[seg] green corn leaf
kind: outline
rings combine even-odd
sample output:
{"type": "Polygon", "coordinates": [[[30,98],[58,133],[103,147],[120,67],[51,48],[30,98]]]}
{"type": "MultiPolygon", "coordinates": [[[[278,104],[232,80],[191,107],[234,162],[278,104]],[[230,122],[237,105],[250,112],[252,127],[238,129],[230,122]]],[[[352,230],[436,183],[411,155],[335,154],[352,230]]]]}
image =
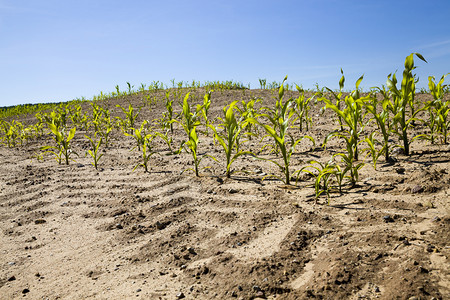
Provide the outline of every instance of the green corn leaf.
{"type": "Polygon", "coordinates": [[[364,75],[362,75],[356,82],[356,88],[357,90],[359,86],[363,79],[364,75]]]}
{"type": "Polygon", "coordinates": [[[75,137],[76,127],[75,127],[71,129],[69,133],[69,136],[67,138],[67,142],[68,142],[73,139],[74,135],[75,137]]]}
{"type": "Polygon", "coordinates": [[[427,63],[426,59],[419,53],[414,53],[418,58],[427,63]]]}
{"type": "Polygon", "coordinates": [[[344,74],[342,69],[341,67],[341,72],[342,76],[339,82],[340,89],[341,91],[344,87],[345,78],[343,74],[344,74]]]}

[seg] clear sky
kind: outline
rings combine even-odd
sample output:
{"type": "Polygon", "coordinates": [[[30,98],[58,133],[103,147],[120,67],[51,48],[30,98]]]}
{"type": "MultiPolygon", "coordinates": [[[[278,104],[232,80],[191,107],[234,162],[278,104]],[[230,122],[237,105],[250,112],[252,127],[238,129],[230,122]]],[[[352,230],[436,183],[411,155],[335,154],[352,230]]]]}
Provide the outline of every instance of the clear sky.
{"type": "Polygon", "coordinates": [[[427,86],[427,76],[433,75],[439,78],[450,71],[450,0],[304,0],[291,1],[241,0],[163,0],[159,1],[129,0],[0,0],[0,106],[28,103],[66,101],[83,96],[89,98],[101,92],[112,92],[117,83],[125,90],[127,81],[136,86],[158,80],[170,85],[170,80],[183,81],[218,81],[233,80],[259,88],[258,78],[266,78],[268,82],[281,81],[287,74],[290,82],[294,82],[306,88],[313,88],[315,83],[337,89],[342,67],[346,76],[346,89],[351,89],[359,75],[366,75],[361,85],[364,89],[385,84],[387,75],[397,70],[400,78],[405,57],[412,52],[419,52],[428,60],[428,64],[416,60],[420,88],[427,86]]]}

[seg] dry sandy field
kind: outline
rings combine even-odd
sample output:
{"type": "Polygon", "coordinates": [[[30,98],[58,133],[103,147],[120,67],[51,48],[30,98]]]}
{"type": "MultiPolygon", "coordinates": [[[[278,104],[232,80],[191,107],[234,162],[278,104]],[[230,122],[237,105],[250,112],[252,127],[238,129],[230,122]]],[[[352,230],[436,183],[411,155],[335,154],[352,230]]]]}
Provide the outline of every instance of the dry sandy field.
{"type": "MultiPolygon", "coordinates": [[[[193,168],[192,156],[185,152],[171,156],[164,141],[156,138],[153,142],[156,154],[150,157],[149,173],[139,166],[141,154],[135,147],[135,140],[118,129],[113,130],[109,148],[103,148],[98,170],[91,165],[92,158],[85,153],[89,145],[82,129],[78,129],[71,144],[76,153],[69,165],[59,164],[49,155],[40,160],[35,156],[40,147],[54,142],[49,134],[19,147],[0,146],[0,299],[450,299],[450,215],[450,146],[414,140],[409,157],[396,150],[389,164],[381,157],[374,171],[370,157],[360,156],[367,163],[360,171],[356,186],[344,185],[341,193],[332,189],[329,199],[323,194],[316,201],[313,177],[302,171],[297,183],[286,185],[279,179],[264,175],[281,173],[276,165],[249,155],[240,156],[232,166],[231,179],[225,176],[224,154],[213,135],[200,134],[199,153],[214,156],[218,161],[204,155],[199,178],[187,168],[193,168]]],[[[326,148],[321,147],[324,137],[338,126],[332,110],[320,111],[323,102],[311,107],[313,122],[307,133],[317,141],[315,145],[305,138],[292,156],[291,168],[298,171],[312,160],[326,162],[345,146],[339,138],[332,139],[326,148]]],[[[148,103],[143,93],[100,101],[113,117],[124,115],[116,105],[142,107],[136,123],[160,118],[165,109],[163,101],[148,103]]],[[[210,121],[222,115],[223,107],[235,100],[262,98],[267,106],[277,94],[268,90],[214,91],[211,96],[210,121]]],[[[262,149],[261,136],[244,142],[243,146],[260,157],[280,159],[268,148],[262,149]]],[[[174,123],[174,145],[179,145],[186,138],[182,127],[174,123]]],[[[191,91],[191,101],[202,102],[205,90],[191,91]]],[[[428,130],[418,123],[411,131],[411,136],[428,130]]],[[[35,122],[34,115],[18,117],[24,123],[35,122]]],[[[417,95],[418,101],[429,100],[430,95],[417,95]]],[[[299,93],[290,91],[284,97],[297,97],[299,93]]],[[[90,103],[82,103],[83,109],[89,111],[90,103]]],[[[290,128],[293,134],[300,134],[299,128],[290,128]]],[[[181,112],[180,106],[174,102],[175,112],[181,112]]],[[[164,99],[164,92],[154,96],[164,99]]]]}

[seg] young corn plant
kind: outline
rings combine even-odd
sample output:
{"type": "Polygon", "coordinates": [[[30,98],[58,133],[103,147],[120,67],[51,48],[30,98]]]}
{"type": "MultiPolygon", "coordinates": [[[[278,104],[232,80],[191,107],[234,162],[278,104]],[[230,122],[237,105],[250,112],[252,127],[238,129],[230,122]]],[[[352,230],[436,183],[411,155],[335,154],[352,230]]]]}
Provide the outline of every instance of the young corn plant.
{"type": "Polygon", "coordinates": [[[349,139],[344,137],[346,144],[346,153],[338,153],[333,156],[333,159],[338,156],[340,157],[342,162],[344,163],[344,167],[343,172],[341,169],[339,176],[342,176],[343,178],[340,178],[340,182],[344,178],[348,178],[353,188],[359,180],[359,170],[366,164],[363,162],[358,163],[354,156],[353,147],[349,139]],[[350,175],[344,175],[348,173],[350,175]]]}
{"type": "Polygon", "coordinates": [[[152,143],[153,139],[157,136],[154,134],[147,134],[142,137],[142,146],[141,151],[142,149],[142,163],[136,165],[133,171],[139,166],[143,166],[145,171],[145,172],[149,172],[149,163],[151,156],[152,156],[157,153],[157,152],[153,150],[152,145],[152,143]]]}
{"type": "Polygon", "coordinates": [[[291,106],[293,101],[292,97],[283,104],[284,88],[284,83],[287,79],[287,75],[279,87],[278,96],[275,108],[271,109],[266,109],[267,113],[264,113],[259,116],[270,122],[270,125],[260,122],[257,118],[251,118],[247,119],[247,122],[251,122],[260,126],[266,131],[268,137],[271,137],[282,155],[283,160],[282,164],[272,159],[263,159],[271,162],[278,166],[282,172],[284,176],[280,177],[275,175],[266,175],[265,177],[276,177],[281,179],[286,185],[290,185],[291,180],[290,163],[291,156],[299,142],[306,138],[312,141],[313,145],[315,143],[312,137],[306,135],[298,139],[294,139],[288,132],[289,128],[292,127],[294,120],[293,116],[294,112],[291,106]]]}
{"type": "Polygon", "coordinates": [[[237,121],[235,113],[236,105],[238,101],[234,101],[228,107],[223,108],[224,118],[218,118],[222,123],[215,127],[211,124],[207,125],[213,130],[214,136],[217,140],[224,150],[226,158],[226,177],[230,179],[231,173],[231,166],[234,161],[240,156],[248,154],[253,155],[253,153],[249,151],[244,151],[240,150],[239,143],[240,140],[239,137],[243,128],[242,125],[242,121],[237,121]]]}
{"type": "MultiPolygon", "coordinates": [[[[342,74],[339,84],[340,90],[339,88],[339,93],[336,94],[334,91],[326,87],[327,90],[332,94],[336,101],[335,106],[338,110],[341,110],[341,102],[343,102],[343,98],[342,100],[343,95],[343,91],[345,80],[345,78],[343,74],[343,70],[341,68],[341,74],[342,74]]],[[[340,126],[340,130],[344,132],[342,116],[338,114],[338,121],[340,126]]],[[[319,99],[322,100],[326,99],[327,98],[323,97],[319,99]]],[[[327,101],[330,103],[331,105],[331,101],[327,101]]],[[[317,87],[319,89],[318,84],[317,87]]]]}
{"type": "Polygon", "coordinates": [[[160,128],[160,132],[155,130],[155,134],[159,137],[165,142],[168,147],[170,154],[179,154],[181,150],[175,151],[172,149],[173,145],[173,133],[170,128],[173,128],[173,123],[176,122],[174,118],[169,120],[167,115],[163,115],[163,117],[159,119],[155,119],[154,122],[157,123],[158,127],[160,128]]]}
{"type": "Polygon", "coordinates": [[[140,166],[144,166],[145,172],[149,172],[149,162],[151,157],[158,152],[153,150],[152,144],[153,140],[157,135],[157,133],[153,133],[148,127],[148,121],[144,121],[138,129],[133,129],[133,134],[125,133],[126,136],[131,136],[136,139],[137,144],[132,150],[138,147],[138,151],[142,152],[142,163],[137,164],[134,168],[133,171],[140,166]]]}
{"type": "Polygon", "coordinates": [[[39,122],[35,124],[34,124],[32,129],[34,130],[34,136],[37,138],[41,137],[43,134],[44,124],[40,122],[39,122]]]}
{"type": "Polygon", "coordinates": [[[97,133],[102,137],[105,147],[108,148],[110,140],[110,135],[114,128],[114,124],[111,119],[109,110],[103,110],[103,113],[95,118],[92,122],[94,126],[96,134],[97,133]]]}
{"type": "Polygon", "coordinates": [[[363,152],[367,151],[371,156],[374,170],[376,170],[376,166],[379,156],[383,154],[383,151],[387,151],[388,150],[383,147],[380,151],[377,150],[375,146],[378,142],[374,137],[375,133],[376,132],[372,132],[368,137],[365,137],[364,141],[366,142],[368,147],[364,149],[363,149],[362,153],[363,152]]]}
{"type": "Polygon", "coordinates": [[[343,139],[346,145],[346,153],[339,153],[334,156],[340,156],[345,166],[343,173],[345,174],[350,173],[348,177],[353,187],[359,179],[359,171],[364,165],[364,163],[356,163],[359,158],[359,152],[358,147],[361,142],[360,137],[367,123],[364,122],[365,115],[362,108],[363,108],[366,102],[371,100],[371,96],[360,97],[359,89],[359,85],[363,79],[363,75],[356,81],[356,89],[347,96],[345,97],[344,101],[346,105],[342,110],[336,105],[326,98],[321,99],[326,103],[326,107],[331,109],[342,119],[342,126],[347,127],[342,131],[335,131],[330,133],[325,139],[323,146],[325,147],[329,140],[333,137],[337,137],[343,139]]]}
{"type": "Polygon", "coordinates": [[[133,91],[134,85],[132,85],[128,82],[126,82],[128,87],[128,95],[132,95],[133,93],[133,91]]]}
{"type": "Polygon", "coordinates": [[[334,131],[327,136],[324,142],[324,146],[326,145],[329,139],[335,136],[345,139],[348,146],[347,145],[347,150],[351,150],[351,154],[349,157],[358,161],[358,146],[360,142],[360,137],[366,124],[363,123],[365,116],[363,112],[364,103],[370,99],[370,96],[360,97],[359,89],[359,85],[363,79],[363,75],[356,81],[356,89],[349,95],[345,97],[344,101],[347,106],[342,110],[338,105],[334,104],[326,98],[320,99],[326,103],[326,108],[332,109],[338,116],[341,120],[341,131],[334,131]],[[347,129],[342,130],[344,125],[347,129]]]}
{"type": "Polygon", "coordinates": [[[139,152],[140,150],[141,152],[141,145],[142,147],[145,143],[145,137],[152,134],[146,132],[148,132],[147,124],[148,126],[148,121],[145,120],[141,125],[140,128],[134,129],[132,134],[130,134],[126,132],[124,134],[127,136],[133,137],[136,141],[136,144],[135,149],[137,146],[139,152]]]}
{"type": "MultiPolygon", "coordinates": [[[[333,163],[333,160],[331,160],[325,164],[315,160],[310,161],[308,166],[302,168],[298,173],[299,176],[300,172],[305,172],[309,174],[315,178],[314,183],[315,197],[317,201],[320,196],[324,193],[327,195],[327,198],[330,199],[330,192],[332,187],[330,184],[331,176],[333,175],[337,176],[337,173],[341,171],[339,167],[333,163]]],[[[342,180],[338,181],[339,187],[339,191],[341,191],[342,180]]],[[[327,203],[329,204],[329,199],[327,203]]],[[[298,182],[298,176],[297,177],[298,182]]]]}
{"type": "Polygon", "coordinates": [[[312,119],[309,115],[310,106],[309,105],[310,101],[311,101],[315,98],[315,94],[311,97],[307,98],[305,96],[305,92],[302,88],[297,85],[296,84],[296,88],[299,93],[299,97],[295,98],[294,101],[294,110],[296,114],[299,121],[299,126],[300,132],[303,132],[303,124],[305,124],[306,128],[306,130],[309,130],[309,125],[312,125],[312,119]]]}
{"type": "Polygon", "coordinates": [[[266,89],[267,80],[265,79],[259,79],[260,87],[262,89],[266,89]]]}
{"type": "Polygon", "coordinates": [[[170,99],[170,91],[167,91],[165,96],[166,100],[166,105],[165,103],[166,109],[167,111],[163,114],[163,118],[164,122],[163,124],[165,128],[169,127],[171,135],[172,133],[173,135],[173,126],[174,120],[173,122],[174,117],[173,106],[174,98],[170,99]]]}
{"type": "MultiPolygon", "coordinates": [[[[245,121],[245,120],[249,119],[256,118],[259,113],[259,111],[257,107],[256,109],[256,105],[261,103],[263,99],[257,98],[253,98],[247,101],[243,100],[241,102],[242,108],[236,107],[240,114],[240,123],[241,121],[243,125],[245,121]]],[[[257,136],[258,132],[257,133],[257,128],[254,124],[250,122],[246,122],[244,127],[243,130],[245,130],[245,134],[248,135],[249,140],[251,140],[253,136],[257,136]]]]}
{"type": "Polygon", "coordinates": [[[193,158],[194,165],[194,169],[187,169],[194,171],[196,176],[199,177],[199,166],[204,156],[200,156],[198,153],[198,149],[199,139],[197,134],[196,129],[201,123],[199,120],[201,113],[202,115],[203,106],[197,106],[195,112],[191,112],[191,108],[188,101],[189,97],[189,93],[187,93],[183,101],[182,109],[181,120],[176,122],[181,124],[186,134],[187,134],[188,140],[183,143],[182,147],[186,152],[191,154],[193,158]]]}
{"type": "Polygon", "coordinates": [[[168,155],[179,154],[181,150],[180,149],[175,151],[173,148],[173,139],[168,130],[161,132],[155,131],[156,136],[160,138],[165,142],[168,147],[169,153],[168,155]]]}
{"type": "MultiPolygon", "coordinates": [[[[94,141],[93,138],[90,137],[86,135],[84,136],[89,140],[91,148],[91,150],[88,150],[87,153],[92,157],[93,161],[93,162],[90,163],[96,168],[94,169],[98,170],[98,163],[101,158],[104,155],[99,153],[100,147],[102,143],[102,139],[101,137],[98,141],[94,141]]],[[[96,135],[97,134],[94,134],[94,139],[96,135]]]]}
{"type": "Polygon", "coordinates": [[[450,126],[450,120],[448,116],[450,109],[450,100],[444,101],[444,97],[446,85],[443,84],[446,76],[450,74],[449,73],[442,76],[439,82],[436,85],[434,76],[430,76],[428,85],[431,93],[434,99],[435,100],[427,104],[427,108],[430,114],[431,121],[436,125],[436,129],[442,137],[442,144],[448,144],[447,138],[449,134],[448,130],[450,126]]]}
{"type": "Polygon", "coordinates": [[[53,138],[56,143],[56,146],[45,146],[40,148],[44,153],[48,152],[55,155],[55,159],[61,164],[64,158],[66,165],[69,165],[69,159],[72,154],[76,154],[71,148],[70,141],[75,137],[76,127],[73,127],[67,135],[66,128],[58,128],[54,123],[48,123],[49,128],[53,134],[53,138]]]}
{"type": "Polygon", "coordinates": [[[121,108],[125,115],[125,119],[119,118],[118,118],[122,129],[125,133],[128,129],[131,135],[132,134],[134,126],[135,126],[135,122],[142,108],[141,106],[137,112],[135,112],[135,111],[131,104],[129,104],[128,110],[123,107],[120,105],[116,105],[116,107],[121,108]]]}
{"type": "Polygon", "coordinates": [[[416,68],[414,65],[414,54],[423,61],[427,62],[420,53],[411,53],[405,60],[405,68],[403,72],[403,77],[400,90],[397,87],[397,80],[395,74],[388,76],[387,82],[387,86],[393,99],[393,106],[396,113],[393,118],[393,121],[399,125],[397,133],[404,144],[399,147],[403,148],[405,155],[409,156],[410,152],[410,143],[416,139],[409,139],[408,132],[409,128],[413,125],[413,122],[419,120],[415,117],[422,109],[415,110],[414,105],[414,100],[416,79],[412,72],[416,68]],[[408,117],[408,107],[409,105],[411,114],[408,117]]]}
{"type": "Polygon", "coordinates": [[[210,124],[208,117],[208,113],[211,103],[211,90],[204,95],[204,98],[203,105],[199,105],[202,109],[200,110],[205,121],[205,127],[206,127],[205,131],[207,136],[208,136],[208,128],[210,124]]]}
{"type": "Polygon", "coordinates": [[[13,121],[10,123],[6,121],[2,121],[2,126],[4,133],[4,139],[6,142],[5,144],[9,147],[16,147],[17,143],[20,139],[20,126],[21,124],[15,120],[11,120],[13,121]]]}
{"type": "Polygon", "coordinates": [[[59,130],[65,128],[67,123],[66,114],[67,114],[65,110],[56,110],[43,115],[43,120],[44,118],[45,123],[55,125],[59,130]]]}
{"type": "Polygon", "coordinates": [[[40,130],[39,131],[39,133],[37,133],[37,136],[42,136],[44,133],[44,128],[45,120],[43,116],[40,112],[39,112],[35,114],[35,116],[38,121],[36,124],[36,129],[40,130]]]}
{"type": "Polygon", "coordinates": [[[436,106],[440,104],[434,101],[427,101],[422,109],[428,112],[428,120],[423,120],[423,123],[428,127],[429,131],[429,133],[419,135],[414,137],[415,138],[420,139],[429,140],[431,144],[435,144],[436,138],[438,134],[438,117],[436,113],[436,106]]]}
{"type": "MultiPolygon", "coordinates": [[[[372,119],[374,119],[383,137],[383,141],[382,148],[379,152],[375,151],[375,146],[374,142],[375,140],[373,137],[364,139],[368,145],[373,158],[379,159],[380,154],[384,153],[386,162],[390,162],[390,153],[389,140],[391,133],[393,129],[392,127],[393,123],[391,122],[390,115],[390,108],[392,104],[389,97],[388,93],[383,89],[378,89],[383,96],[383,100],[381,102],[381,110],[382,111],[378,112],[378,107],[380,104],[377,99],[376,95],[372,96],[371,100],[365,102],[365,107],[368,112],[372,115],[372,119]]],[[[376,162],[374,162],[374,169],[376,166],[376,162]]]]}

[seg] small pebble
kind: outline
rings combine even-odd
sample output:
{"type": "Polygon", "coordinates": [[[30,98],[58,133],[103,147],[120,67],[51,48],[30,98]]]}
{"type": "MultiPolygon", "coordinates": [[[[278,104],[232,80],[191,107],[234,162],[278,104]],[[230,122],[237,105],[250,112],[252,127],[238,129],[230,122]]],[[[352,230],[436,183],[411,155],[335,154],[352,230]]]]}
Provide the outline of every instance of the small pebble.
{"type": "Polygon", "coordinates": [[[24,294],[28,293],[31,291],[27,288],[26,288],[21,292],[24,294]]]}
{"type": "Polygon", "coordinates": [[[160,223],[158,220],[156,223],[156,226],[158,230],[162,230],[166,228],[166,224],[160,223]]]}
{"type": "Polygon", "coordinates": [[[437,222],[441,221],[441,218],[437,216],[432,219],[433,222],[437,222]]]}
{"type": "Polygon", "coordinates": [[[415,194],[416,193],[421,193],[425,190],[424,189],[422,186],[418,185],[414,186],[411,190],[411,193],[415,194]]]}
{"type": "Polygon", "coordinates": [[[265,298],[265,296],[264,292],[260,290],[260,291],[257,292],[255,296],[261,298],[265,298]]]}
{"type": "Polygon", "coordinates": [[[383,218],[384,222],[388,223],[390,222],[394,222],[394,220],[390,215],[387,215],[383,216],[383,218]]]}
{"type": "Polygon", "coordinates": [[[185,298],[185,297],[184,293],[181,292],[176,295],[177,299],[181,299],[185,298]]]}
{"type": "Polygon", "coordinates": [[[401,167],[395,169],[396,173],[400,174],[404,174],[405,172],[405,168],[401,167]]]}

